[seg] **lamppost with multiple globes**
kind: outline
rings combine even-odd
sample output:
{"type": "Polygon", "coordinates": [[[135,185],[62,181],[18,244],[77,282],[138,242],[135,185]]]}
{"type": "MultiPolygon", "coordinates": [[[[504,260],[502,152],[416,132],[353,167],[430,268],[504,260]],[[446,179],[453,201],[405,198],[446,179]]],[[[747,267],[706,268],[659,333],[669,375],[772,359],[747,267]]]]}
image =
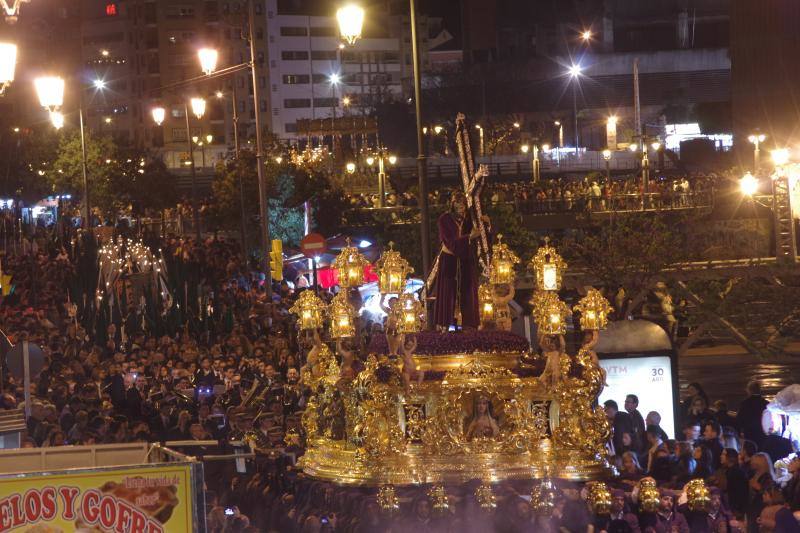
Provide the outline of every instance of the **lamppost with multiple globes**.
{"type": "Polygon", "coordinates": [[[572,64],[568,70],[568,73],[570,77],[570,82],[572,87],[573,105],[574,131],[574,138],[576,154],[577,155],[579,147],[578,113],[577,104],[577,91],[578,81],[583,69],[579,64],[572,64]]]}
{"type": "Polygon", "coordinates": [[[389,154],[386,148],[378,148],[376,152],[367,156],[366,158],[366,162],[371,168],[377,161],[378,167],[379,208],[385,207],[386,185],[386,174],[385,170],[386,162],[393,166],[397,160],[396,156],[389,154]]]}
{"type": "Polygon", "coordinates": [[[610,162],[612,155],[611,149],[604,149],[602,152],[603,157],[605,162],[606,178],[607,181],[610,182],[610,162]]]}
{"type": "MultiPolygon", "coordinates": [[[[532,149],[533,153],[532,164],[532,175],[533,183],[538,183],[540,180],[540,168],[539,151],[539,147],[535,144],[533,144],[532,149]]],[[[523,144],[520,148],[523,154],[527,154],[532,148],[527,144],[523,144]]]]}
{"type": "Polygon", "coordinates": [[[748,141],[754,145],[754,164],[753,171],[757,173],[758,169],[760,156],[760,146],[766,139],[766,134],[752,134],[748,136],[748,141]]]}
{"type": "MultiPolygon", "coordinates": [[[[191,181],[193,221],[196,239],[201,241],[201,232],[199,216],[199,209],[196,173],[194,154],[194,143],[191,133],[191,129],[189,107],[198,120],[202,118],[205,113],[206,107],[206,102],[204,98],[194,97],[184,102],[184,111],[186,126],[186,138],[189,155],[189,163],[191,174],[191,181]]],[[[166,110],[162,107],[156,107],[151,110],[152,117],[154,121],[158,126],[162,125],[166,116],[166,110]]]]}
{"type": "MultiPolygon", "coordinates": [[[[56,76],[45,76],[34,80],[35,89],[41,106],[49,112],[51,122],[56,129],[64,127],[64,116],[61,110],[63,105],[65,89],[65,82],[63,78],[56,76]]],[[[82,159],[83,196],[85,207],[84,216],[85,226],[88,230],[91,226],[91,215],[89,191],[88,184],[87,163],[83,106],[79,104],[79,123],[82,159]]],[[[104,88],[104,84],[100,79],[93,84],[97,90],[104,88]]]]}

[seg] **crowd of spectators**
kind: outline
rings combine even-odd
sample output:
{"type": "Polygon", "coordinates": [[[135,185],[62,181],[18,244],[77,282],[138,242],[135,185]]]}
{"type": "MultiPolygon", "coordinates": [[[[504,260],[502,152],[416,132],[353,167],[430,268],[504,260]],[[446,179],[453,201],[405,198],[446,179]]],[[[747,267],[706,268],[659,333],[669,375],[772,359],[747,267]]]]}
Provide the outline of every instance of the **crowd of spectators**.
{"type": "MultiPolygon", "coordinates": [[[[232,462],[208,465],[205,480],[209,531],[349,532],[396,531],[586,531],[590,524],[597,531],[777,531],[799,531],[792,512],[800,511],[800,460],[789,458],[791,443],[773,431],[763,432],[760,419],[765,403],[755,382],[734,417],[720,401],[711,406],[700,385],[692,384],[682,410],[683,435],[671,440],[661,427],[658,413],[639,414],[637,397],[629,396],[621,410],[613,401],[604,405],[614,430],[609,446],[621,477],[611,481],[613,500],[611,515],[594,516],[584,501],[587,492],[580,485],[559,481],[560,493],[553,516],[536,516],[529,503],[530,485],[508,482],[495,487],[499,505],[493,512],[480,508],[474,497],[474,482],[450,488],[453,504],[447,512],[433,509],[423,487],[399,490],[401,509],[390,516],[379,508],[373,490],[340,488],[303,478],[295,466],[306,442],[300,418],[308,396],[299,380],[307,346],[300,342],[289,310],[296,293],[287,283],[275,284],[272,300],[268,300],[262,277],[241,261],[237,245],[215,237],[197,243],[193,238],[142,236],[164,259],[171,298],[162,306],[150,305],[134,299],[112,309],[92,303],[97,279],[94,241],[81,235],[59,240],[40,228],[20,241],[18,251],[3,256],[2,272],[12,275],[14,290],[4,297],[0,311],[0,327],[14,344],[25,339],[42,347],[47,363],[37,378],[23,446],[30,447],[131,442],[218,441],[223,451],[230,450],[230,442],[246,436],[258,444],[258,458],[248,461],[246,473],[237,473],[232,462]],[[688,511],[685,504],[684,484],[694,478],[704,478],[712,488],[712,504],[707,512],[688,511]],[[643,512],[637,500],[637,484],[644,476],[655,478],[661,491],[660,508],[654,512],[643,512]],[[249,391],[255,390],[257,417],[240,404],[249,391]],[[783,458],[787,471],[777,474],[773,464],[783,458]]],[[[20,406],[24,396],[21,384],[7,372],[3,372],[2,409],[20,406]]],[[[370,326],[367,334],[380,334],[379,326],[370,326]]],[[[188,449],[202,457],[202,447],[188,449]]]]}
{"type": "MultiPolygon", "coordinates": [[[[638,410],[639,400],[636,395],[627,394],[622,410],[614,400],[607,400],[603,407],[613,428],[608,448],[621,474],[615,484],[619,490],[616,494],[635,510],[639,482],[645,477],[653,478],[659,486],[663,505],[666,497],[673,500],[668,513],[659,511],[655,531],[708,531],[787,532],[800,531],[800,457],[796,456],[793,442],[782,435],[785,427],[764,414],[767,405],[758,382],[754,381],[747,385],[747,395],[733,414],[724,401],[716,401],[711,408],[708,397],[699,383],[688,384],[686,397],[680,405],[681,433],[671,440],[661,426],[661,416],[655,411],[644,415],[638,410]],[[703,517],[678,505],[676,513],[675,505],[687,500],[683,489],[692,479],[702,479],[711,487],[712,511],[703,517]]],[[[625,520],[629,525],[646,529],[649,518],[627,512],[625,520]]]]}
{"type": "MultiPolygon", "coordinates": [[[[598,174],[581,178],[553,178],[537,183],[531,181],[503,182],[489,182],[485,189],[485,199],[493,204],[512,204],[517,212],[529,214],[542,213],[620,211],[641,209],[644,200],[647,209],[669,209],[710,205],[712,195],[723,180],[717,174],[694,174],[685,176],[654,178],[649,184],[643,201],[641,179],[615,177],[610,179],[598,174]]],[[[407,191],[402,193],[389,192],[385,199],[386,207],[396,208],[417,207],[417,196],[407,191]]],[[[348,196],[351,209],[359,210],[380,207],[379,195],[371,193],[359,193],[348,196]]],[[[429,193],[430,205],[446,204],[450,189],[436,188],[429,193]]]]}

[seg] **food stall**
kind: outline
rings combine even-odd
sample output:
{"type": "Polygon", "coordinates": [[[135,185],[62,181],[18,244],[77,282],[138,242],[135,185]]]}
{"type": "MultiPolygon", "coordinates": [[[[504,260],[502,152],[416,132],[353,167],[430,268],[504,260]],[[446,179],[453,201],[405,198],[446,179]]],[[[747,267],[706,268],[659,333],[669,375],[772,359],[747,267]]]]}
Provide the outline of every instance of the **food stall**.
{"type": "Polygon", "coordinates": [[[205,505],[203,493],[203,464],[194,458],[156,444],[133,443],[89,446],[68,446],[48,448],[25,448],[0,451],[0,525],[0,532],[126,531],[133,533],[152,533],[205,531],[205,505]]]}

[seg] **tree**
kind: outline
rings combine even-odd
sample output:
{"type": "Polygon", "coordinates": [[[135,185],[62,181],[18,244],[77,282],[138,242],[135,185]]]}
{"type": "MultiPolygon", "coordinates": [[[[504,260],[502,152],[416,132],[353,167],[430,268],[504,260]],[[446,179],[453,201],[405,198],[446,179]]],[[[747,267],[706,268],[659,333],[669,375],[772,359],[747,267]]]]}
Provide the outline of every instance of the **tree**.
{"type": "MultiPolygon", "coordinates": [[[[243,203],[247,226],[257,225],[259,217],[259,190],[255,154],[248,150],[241,150],[238,158],[231,157],[218,166],[212,186],[214,203],[210,217],[219,227],[229,229],[238,229],[240,223],[243,203]],[[240,195],[240,183],[242,191],[240,195]]],[[[272,152],[268,152],[264,159],[271,237],[282,240],[286,245],[296,245],[302,237],[304,225],[302,205],[306,198],[298,194],[298,189],[295,185],[298,172],[287,165],[277,163],[272,152]]]]}
{"type": "Polygon", "coordinates": [[[169,172],[163,160],[150,158],[148,153],[133,149],[122,152],[116,164],[121,180],[119,184],[121,187],[118,194],[129,202],[134,213],[143,213],[150,209],[160,211],[175,206],[178,200],[175,176],[169,172]]]}
{"type": "MultiPolygon", "coordinates": [[[[117,147],[110,137],[96,137],[86,131],[86,163],[87,177],[91,206],[104,211],[116,210],[124,204],[120,200],[119,191],[124,190],[122,177],[119,172],[117,147]]],[[[55,171],[47,174],[54,190],[60,193],[68,193],[83,200],[83,190],[82,152],[80,132],[72,132],[64,133],[59,144],[56,159],[53,165],[55,171]]]]}
{"type": "Polygon", "coordinates": [[[612,289],[622,286],[631,298],[625,310],[619,310],[625,317],[642,304],[653,283],[662,280],[668,268],[692,258],[684,236],[675,230],[688,224],[684,217],[666,214],[648,212],[616,215],[607,223],[601,225],[571,246],[561,246],[568,261],[582,265],[607,288],[612,289]]]}

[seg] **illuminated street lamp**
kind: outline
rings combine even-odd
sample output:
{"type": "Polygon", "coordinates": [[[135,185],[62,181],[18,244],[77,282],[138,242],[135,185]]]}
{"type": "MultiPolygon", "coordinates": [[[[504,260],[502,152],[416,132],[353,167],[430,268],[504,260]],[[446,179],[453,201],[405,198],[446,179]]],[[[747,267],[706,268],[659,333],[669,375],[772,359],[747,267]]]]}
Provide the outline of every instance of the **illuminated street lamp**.
{"type": "Polygon", "coordinates": [[[581,34],[581,38],[584,42],[588,42],[592,39],[592,35],[593,35],[591,30],[587,29],[588,30],[584,30],[581,34]]]}
{"type": "Polygon", "coordinates": [[[752,173],[748,172],[739,180],[740,191],[746,196],[751,197],[757,192],[758,188],[758,180],[754,177],[752,173]]]}
{"type": "Polygon", "coordinates": [[[65,117],[61,111],[49,111],[49,117],[51,122],[53,126],[57,131],[63,128],[65,123],[65,117]]]}
{"type": "Polygon", "coordinates": [[[337,22],[339,27],[340,37],[351,46],[355,44],[361,35],[365,14],[363,8],[355,4],[348,4],[338,9],[336,13],[337,22]]]}
{"type": "Polygon", "coordinates": [[[166,116],[166,112],[165,108],[161,107],[156,107],[151,110],[152,117],[154,121],[158,126],[162,125],[164,121],[166,116]]]}
{"type": "MultiPolygon", "coordinates": [[[[533,154],[532,163],[532,179],[534,183],[538,182],[540,178],[540,168],[539,151],[539,147],[534,144],[532,148],[532,154],[533,154]]],[[[531,147],[527,144],[523,144],[520,148],[523,154],[527,154],[531,149],[531,147]]]]}
{"type": "Polygon", "coordinates": [[[195,115],[197,119],[201,119],[205,113],[206,109],[206,100],[202,98],[191,98],[190,103],[193,114],[195,115]]]}
{"type": "Polygon", "coordinates": [[[38,78],[34,81],[35,89],[37,93],[41,106],[50,111],[58,110],[63,104],[65,85],[64,78],[51,76],[38,78]]]}
{"type": "MultiPolygon", "coordinates": [[[[64,101],[65,83],[63,78],[55,76],[48,76],[35,79],[34,84],[41,106],[49,112],[51,122],[56,129],[64,127],[64,114],[60,111],[64,101]]],[[[84,218],[87,229],[91,227],[90,208],[90,201],[88,184],[87,161],[83,111],[82,106],[79,105],[79,119],[82,162],[83,194],[85,207],[84,218]]]]}
{"type": "Polygon", "coordinates": [[[580,64],[572,64],[568,69],[568,73],[571,79],[573,100],[574,129],[575,127],[574,136],[576,156],[579,148],[578,116],[577,103],[577,90],[578,80],[581,75],[583,69],[580,64]]]}
{"type": "Polygon", "coordinates": [[[14,81],[17,55],[17,46],[12,43],[0,43],[0,95],[2,95],[11,83],[14,81]]]}
{"type": "Polygon", "coordinates": [[[6,22],[9,24],[13,24],[17,22],[20,8],[22,3],[26,3],[31,0],[0,0],[0,7],[2,7],[5,17],[6,22]]]}
{"type": "Polygon", "coordinates": [[[354,173],[356,169],[356,165],[352,162],[348,162],[345,167],[346,171],[349,175],[354,173]]]}
{"type": "Polygon", "coordinates": [[[484,138],[485,140],[484,133],[484,129],[480,124],[476,124],[475,127],[479,132],[479,150],[480,156],[484,156],[485,154],[485,147],[484,138]]]}
{"type": "Polygon", "coordinates": [[[606,174],[606,178],[610,183],[610,162],[612,155],[611,149],[603,149],[602,153],[605,163],[606,174]]]}
{"type": "Polygon", "coordinates": [[[385,207],[386,185],[386,177],[385,166],[386,162],[393,166],[396,162],[396,156],[388,154],[386,148],[379,148],[376,153],[372,154],[365,159],[367,163],[371,168],[377,161],[378,167],[378,186],[379,190],[378,194],[379,202],[379,207],[385,207]]]}
{"type": "Polygon", "coordinates": [[[773,162],[776,167],[781,167],[785,165],[789,162],[790,156],[790,151],[786,148],[779,148],[771,151],[771,157],[773,162]]]}
{"type": "Polygon", "coordinates": [[[754,172],[757,172],[760,156],[760,144],[766,140],[766,134],[752,134],[748,136],[748,141],[754,145],[754,172]]]}
{"type": "Polygon", "coordinates": [[[202,72],[207,75],[209,75],[216,71],[218,60],[218,50],[211,48],[203,48],[198,51],[198,56],[200,63],[202,72]]]}

